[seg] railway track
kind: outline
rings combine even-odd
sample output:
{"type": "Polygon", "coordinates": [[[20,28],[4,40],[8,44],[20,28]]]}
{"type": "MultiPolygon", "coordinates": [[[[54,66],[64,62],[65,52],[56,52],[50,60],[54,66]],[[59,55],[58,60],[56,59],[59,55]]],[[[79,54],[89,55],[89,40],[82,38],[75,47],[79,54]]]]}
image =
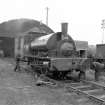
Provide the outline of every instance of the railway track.
{"type": "MultiPolygon", "coordinates": [[[[84,100],[87,98],[88,99],[92,101],[93,102],[97,103],[97,105],[105,105],[105,86],[96,82],[84,80],[79,81],[81,82],[70,81],[72,80],[62,81],[64,82],[60,81],[54,80],[50,78],[48,78],[48,81],[43,82],[42,80],[41,85],[42,83],[50,86],[54,88],[60,88],[58,87],[63,88],[65,89],[63,90],[67,92],[65,93],[70,93],[71,95],[75,95],[75,92],[78,96],[78,99],[83,101],[84,100]]],[[[96,105],[95,103],[94,105],[96,105]]]]}
{"type": "Polygon", "coordinates": [[[105,105],[105,86],[100,84],[96,82],[84,80],[79,81],[81,82],[76,82],[71,80],[63,81],[64,82],[60,81],[57,81],[50,78],[49,81],[43,82],[45,84],[52,87],[53,88],[59,88],[57,89],[61,88],[64,89],[64,92],[70,95],[71,97],[71,95],[77,99],[75,100],[77,100],[82,104],[77,104],[80,105],[85,105],[83,104],[88,105],[97,105],[95,104],[100,105],[105,105]]]}
{"type": "Polygon", "coordinates": [[[80,80],[80,82],[72,81],[73,80],[68,80],[61,82],[63,81],[57,81],[50,78],[48,82],[45,82],[46,85],[47,83],[47,85],[52,87],[53,88],[59,88],[57,89],[61,88],[64,89],[64,92],[70,95],[71,97],[71,95],[82,104],[77,104],[80,105],[85,105],[83,104],[88,105],[105,105],[105,86],[97,82],[84,80],[80,80]]]}
{"type": "Polygon", "coordinates": [[[78,95],[83,97],[81,98],[80,96],[81,100],[83,100],[81,99],[85,97],[94,102],[98,104],[99,105],[105,105],[105,86],[102,85],[98,83],[90,81],[82,80],[80,81],[82,82],[72,82],[65,84],[64,89],[67,90],[65,91],[69,93],[70,91],[70,94],[72,90],[72,93],[76,93],[78,95]]]}

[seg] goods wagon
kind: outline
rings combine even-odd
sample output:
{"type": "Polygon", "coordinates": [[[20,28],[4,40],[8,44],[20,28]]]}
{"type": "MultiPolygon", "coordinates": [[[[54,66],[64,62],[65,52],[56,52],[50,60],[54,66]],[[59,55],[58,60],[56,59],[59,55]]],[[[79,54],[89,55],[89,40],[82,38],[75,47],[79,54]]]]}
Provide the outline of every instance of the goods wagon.
{"type": "Polygon", "coordinates": [[[94,61],[96,61],[100,63],[104,63],[105,65],[105,44],[97,44],[96,47],[96,52],[94,57],[94,61]]]}
{"type": "Polygon", "coordinates": [[[97,44],[96,47],[96,56],[97,58],[101,58],[101,59],[105,58],[105,44],[97,44]]]}

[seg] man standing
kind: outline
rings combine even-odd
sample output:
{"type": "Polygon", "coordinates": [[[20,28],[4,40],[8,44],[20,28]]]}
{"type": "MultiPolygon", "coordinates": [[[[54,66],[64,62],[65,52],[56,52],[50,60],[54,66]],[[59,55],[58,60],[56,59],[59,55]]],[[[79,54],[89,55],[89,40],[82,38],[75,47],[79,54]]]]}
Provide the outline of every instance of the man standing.
{"type": "Polygon", "coordinates": [[[20,64],[19,66],[20,60],[20,55],[17,55],[16,58],[16,65],[14,69],[15,73],[18,69],[20,72],[20,64]]]}
{"type": "Polygon", "coordinates": [[[92,64],[93,68],[91,68],[95,70],[95,80],[98,81],[99,79],[100,73],[103,72],[104,72],[105,66],[105,64],[97,62],[92,62],[92,64]]]}

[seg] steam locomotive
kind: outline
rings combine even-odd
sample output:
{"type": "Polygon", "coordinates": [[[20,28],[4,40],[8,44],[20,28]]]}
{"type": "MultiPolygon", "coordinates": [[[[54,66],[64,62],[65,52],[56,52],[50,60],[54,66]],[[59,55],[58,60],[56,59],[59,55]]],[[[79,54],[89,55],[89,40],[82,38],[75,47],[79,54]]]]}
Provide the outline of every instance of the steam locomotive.
{"type": "Polygon", "coordinates": [[[79,74],[79,78],[85,79],[85,74],[87,63],[87,58],[85,57],[80,57],[78,51],[76,49],[75,41],[73,40],[71,36],[67,34],[67,28],[68,24],[67,23],[63,23],[62,26],[62,32],[58,32],[42,36],[37,38],[29,44],[24,45],[24,51],[26,54],[24,56],[24,61],[27,61],[28,63],[38,75],[41,74],[47,75],[50,74],[56,77],[59,77],[64,78],[69,74],[73,72],[75,70],[80,72],[79,74]]]}

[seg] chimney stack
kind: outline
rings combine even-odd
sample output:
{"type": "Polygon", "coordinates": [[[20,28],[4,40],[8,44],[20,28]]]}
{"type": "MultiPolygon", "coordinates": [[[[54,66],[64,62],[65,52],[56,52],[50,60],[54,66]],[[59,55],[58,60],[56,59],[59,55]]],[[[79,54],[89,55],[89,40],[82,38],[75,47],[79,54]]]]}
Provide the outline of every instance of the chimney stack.
{"type": "Polygon", "coordinates": [[[68,30],[68,23],[62,23],[61,26],[62,35],[67,36],[68,30]]]}

